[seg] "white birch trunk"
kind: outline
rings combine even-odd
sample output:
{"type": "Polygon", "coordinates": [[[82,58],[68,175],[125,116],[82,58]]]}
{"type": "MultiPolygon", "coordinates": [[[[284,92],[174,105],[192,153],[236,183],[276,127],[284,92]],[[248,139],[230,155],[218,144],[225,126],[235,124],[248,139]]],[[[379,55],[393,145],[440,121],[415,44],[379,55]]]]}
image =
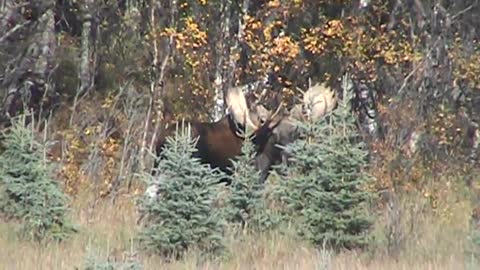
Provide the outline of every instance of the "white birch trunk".
{"type": "MultiPolygon", "coordinates": [[[[150,82],[150,97],[148,105],[147,114],[145,119],[142,140],[140,151],[139,156],[140,154],[140,170],[144,172],[145,166],[145,156],[147,141],[147,136],[149,132],[150,127],[152,110],[154,106],[154,96],[156,89],[156,80],[152,79],[150,82]]],[[[158,66],[158,45],[156,37],[152,38],[153,54],[152,65],[154,68],[155,73],[158,66]]],[[[150,8],[150,27],[152,33],[155,26],[155,0],[150,0],[149,4],[150,8]]]]}
{"type": "MultiPolygon", "coordinates": [[[[150,100],[145,121],[141,146],[139,156],[140,154],[140,164],[141,170],[145,170],[145,152],[147,151],[152,152],[154,147],[154,143],[156,139],[158,129],[163,117],[162,113],[163,103],[162,105],[163,89],[163,79],[167,70],[167,65],[173,54],[173,36],[169,37],[168,43],[164,51],[164,58],[160,67],[159,62],[160,54],[159,43],[156,36],[155,36],[152,42],[154,52],[153,55],[153,66],[154,72],[159,73],[154,75],[150,83],[150,100]],[[147,140],[151,129],[151,122],[155,116],[156,121],[149,144],[147,140]]],[[[156,1],[152,0],[150,2],[150,24],[153,31],[157,23],[157,19],[155,15],[156,7],[156,1]]],[[[174,27],[176,18],[177,8],[177,0],[171,0],[170,4],[171,8],[170,27],[174,27]]]]}
{"type": "Polygon", "coordinates": [[[81,98],[85,96],[93,86],[93,62],[94,64],[92,52],[93,50],[92,29],[92,25],[93,15],[96,11],[95,5],[95,0],[83,0],[80,4],[80,9],[82,13],[82,31],[81,36],[80,61],[79,77],[80,83],[75,96],[72,107],[72,111],[69,123],[71,127],[75,118],[76,113],[76,109],[81,98]]]}
{"type": "Polygon", "coordinates": [[[469,156],[469,160],[472,165],[476,164],[476,163],[478,159],[478,151],[480,143],[480,131],[479,126],[477,123],[473,122],[473,127],[474,131],[471,139],[472,141],[472,147],[469,156]]]}
{"type": "Polygon", "coordinates": [[[83,14],[82,18],[83,22],[82,25],[81,44],[80,67],[79,77],[80,79],[80,87],[79,92],[76,96],[81,96],[89,91],[93,87],[92,60],[92,50],[93,45],[91,33],[92,33],[92,24],[94,5],[94,0],[86,0],[82,3],[81,7],[83,14]]]}
{"type": "MultiPolygon", "coordinates": [[[[227,73],[228,79],[227,77],[226,89],[233,87],[235,84],[235,75],[237,60],[236,62],[235,54],[240,53],[239,48],[239,42],[243,40],[244,32],[244,17],[248,12],[249,0],[244,0],[243,2],[242,11],[238,19],[238,29],[237,36],[234,38],[232,46],[230,47],[229,60],[229,69],[227,73]]],[[[226,20],[228,26],[230,24],[230,20],[226,20]]]]}
{"type": "Polygon", "coordinates": [[[215,93],[214,97],[213,120],[217,121],[221,118],[224,113],[224,103],[223,82],[224,84],[223,75],[224,54],[225,46],[225,26],[224,22],[226,15],[225,1],[222,1],[220,11],[221,9],[221,31],[218,37],[216,47],[216,51],[218,52],[215,75],[214,88],[215,93]]]}

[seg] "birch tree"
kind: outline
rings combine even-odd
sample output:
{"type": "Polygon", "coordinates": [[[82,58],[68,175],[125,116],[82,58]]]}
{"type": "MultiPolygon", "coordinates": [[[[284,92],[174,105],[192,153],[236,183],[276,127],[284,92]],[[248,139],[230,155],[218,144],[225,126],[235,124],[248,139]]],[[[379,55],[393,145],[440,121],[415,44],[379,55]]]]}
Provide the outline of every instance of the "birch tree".
{"type": "Polygon", "coordinates": [[[96,13],[97,9],[95,0],[83,0],[80,4],[81,17],[82,25],[81,40],[80,57],[80,67],[79,71],[80,85],[77,95],[79,97],[86,93],[93,87],[94,83],[93,77],[94,73],[94,42],[92,33],[93,31],[93,27],[95,26],[94,21],[96,18],[96,13]]]}

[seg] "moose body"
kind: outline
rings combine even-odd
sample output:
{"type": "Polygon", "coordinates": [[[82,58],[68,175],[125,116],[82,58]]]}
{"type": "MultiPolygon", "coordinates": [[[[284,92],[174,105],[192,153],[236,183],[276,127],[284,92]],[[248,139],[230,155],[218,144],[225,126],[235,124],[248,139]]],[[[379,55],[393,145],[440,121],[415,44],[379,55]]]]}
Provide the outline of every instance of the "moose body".
{"type": "MultiPolygon", "coordinates": [[[[193,154],[193,157],[199,158],[202,163],[209,164],[213,168],[217,168],[226,173],[227,174],[231,174],[229,169],[232,165],[232,159],[240,154],[244,139],[236,134],[237,127],[230,116],[226,115],[216,122],[190,122],[191,130],[191,138],[198,138],[195,146],[196,150],[193,154]]],[[[160,157],[166,142],[167,137],[175,135],[176,125],[170,125],[156,142],[156,153],[157,157],[160,157]]],[[[159,162],[157,160],[154,166],[155,168],[159,162]]]]}

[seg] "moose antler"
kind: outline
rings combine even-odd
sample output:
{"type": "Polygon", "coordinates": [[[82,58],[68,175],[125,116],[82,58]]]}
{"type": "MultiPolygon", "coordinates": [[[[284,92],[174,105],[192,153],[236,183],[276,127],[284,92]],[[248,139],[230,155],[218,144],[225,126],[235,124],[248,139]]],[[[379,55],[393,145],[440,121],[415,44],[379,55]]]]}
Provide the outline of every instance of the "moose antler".
{"type": "Polygon", "coordinates": [[[243,88],[242,86],[238,86],[227,90],[225,99],[228,109],[236,122],[241,124],[249,128],[253,128],[254,130],[258,129],[258,125],[257,125],[251,120],[247,103],[245,96],[242,90],[243,88]]]}
{"type": "Polygon", "coordinates": [[[273,119],[280,113],[280,112],[283,107],[283,102],[280,102],[280,103],[275,112],[268,118],[273,119]]]}
{"type": "Polygon", "coordinates": [[[324,84],[317,83],[305,92],[303,100],[303,104],[307,113],[307,117],[313,120],[317,120],[321,118],[336,107],[337,99],[335,92],[324,84]]]}

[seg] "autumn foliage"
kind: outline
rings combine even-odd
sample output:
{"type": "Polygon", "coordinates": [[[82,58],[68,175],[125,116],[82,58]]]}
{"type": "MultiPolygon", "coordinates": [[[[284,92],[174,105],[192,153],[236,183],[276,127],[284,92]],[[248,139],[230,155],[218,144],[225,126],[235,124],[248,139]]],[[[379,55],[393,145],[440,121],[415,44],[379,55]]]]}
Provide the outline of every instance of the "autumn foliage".
{"type": "MultiPolygon", "coordinates": [[[[79,62],[77,51],[83,49],[82,22],[82,4],[75,1],[59,1],[56,5],[54,36],[57,45],[51,61],[54,90],[59,93],[61,101],[50,121],[49,137],[56,142],[51,145],[50,158],[63,164],[58,172],[71,195],[85,188],[94,188],[98,198],[115,194],[119,191],[139,192],[134,176],[137,171],[147,169],[151,162],[146,152],[151,151],[157,133],[166,122],[179,118],[211,120],[219,89],[260,80],[269,74],[271,84],[266,97],[273,98],[278,93],[290,106],[299,95],[298,89],[306,89],[311,82],[324,81],[338,91],[341,76],[348,71],[356,89],[366,87],[373,98],[377,134],[364,133],[372,154],[378,189],[406,190],[425,189],[426,194],[436,193],[427,187],[427,179],[439,177],[444,172],[458,167],[462,173],[472,173],[479,168],[475,160],[479,118],[480,62],[478,19],[479,7],[465,0],[446,4],[439,1],[413,1],[411,6],[397,1],[366,1],[368,6],[360,7],[358,1],[324,0],[320,1],[298,0],[238,1],[229,2],[210,0],[163,1],[154,5],[132,1],[106,1],[92,5],[90,11],[98,20],[93,25],[91,59],[93,87],[85,96],[78,97],[75,88],[79,83],[79,62]]],[[[9,36],[10,45],[2,43],[0,47],[11,55],[18,53],[21,36],[9,36]]],[[[9,72],[7,54],[0,54],[0,69],[9,72]]],[[[24,15],[36,19],[35,6],[26,6],[24,15]]],[[[366,119],[364,110],[361,104],[356,107],[359,119],[366,119]]],[[[9,21],[6,29],[12,29],[16,22],[9,21]]]]}

